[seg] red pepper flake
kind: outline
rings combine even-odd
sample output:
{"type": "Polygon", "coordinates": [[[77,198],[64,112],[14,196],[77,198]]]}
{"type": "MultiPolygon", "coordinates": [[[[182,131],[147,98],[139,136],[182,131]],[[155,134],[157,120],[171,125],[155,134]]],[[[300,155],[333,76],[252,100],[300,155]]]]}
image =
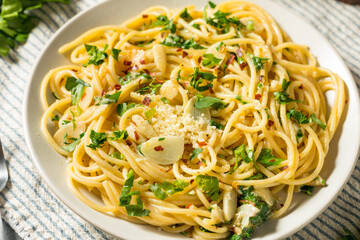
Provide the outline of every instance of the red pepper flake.
{"type": "Polygon", "coordinates": [[[246,66],[248,66],[247,62],[244,62],[240,64],[240,67],[242,71],[246,66]]]}
{"type": "Polygon", "coordinates": [[[164,38],[165,32],[162,32],[161,37],[164,38]]]}
{"type": "Polygon", "coordinates": [[[212,94],[214,94],[214,90],[211,88],[209,88],[209,92],[212,94]]]}
{"type": "Polygon", "coordinates": [[[156,76],[156,72],[151,72],[150,75],[151,77],[155,77],[156,76]]]}
{"type": "Polygon", "coordinates": [[[85,98],[86,94],[86,93],[85,91],[81,99],[82,100],[85,98]]]}
{"type": "Polygon", "coordinates": [[[287,165],[283,167],[283,170],[287,169],[289,166],[287,165]]]}
{"type": "Polygon", "coordinates": [[[203,59],[201,55],[198,59],[198,60],[199,65],[202,60],[203,59]]]}
{"type": "Polygon", "coordinates": [[[145,97],[142,102],[143,105],[148,106],[149,106],[151,102],[151,98],[149,97],[145,97]]]}
{"type": "Polygon", "coordinates": [[[194,179],[191,179],[190,182],[191,185],[194,181],[194,179]]]}
{"type": "Polygon", "coordinates": [[[233,63],[235,58],[235,55],[231,54],[230,58],[228,59],[226,64],[229,65],[233,63]]]}
{"type": "Polygon", "coordinates": [[[162,84],[163,82],[164,84],[164,80],[155,79],[156,81],[162,84]]]}
{"type": "Polygon", "coordinates": [[[105,94],[105,90],[103,88],[101,92],[101,96],[102,98],[105,94]]]}
{"type": "Polygon", "coordinates": [[[134,131],[135,139],[138,140],[139,140],[139,136],[136,130],[134,131]]]}
{"type": "Polygon", "coordinates": [[[202,166],[203,164],[203,162],[201,161],[199,161],[197,162],[198,166],[202,166]]]}
{"type": "Polygon", "coordinates": [[[189,55],[188,54],[186,51],[183,51],[182,56],[182,58],[184,58],[189,55]]]}
{"type": "Polygon", "coordinates": [[[299,89],[303,89],[303,85],[301,84],[299,87],[299,89]]]}
{"type": "Polygon", "coordinates": [[[143,69],[143,70],[145,73],[150,75],[150,71],[147,69],[143,69]]]}
{"type": "Polygon", "coordinates": [[[348,102],[347,98],[345,101],[345,104],[349,103],[348,102]]]}
{"type": "Polygon", "coordinates": [[[147,14],[143,14],[142,17],[143,18],[148,18],[148,15],[147,14]]]}
{"type": "Polygon", "coordinates": [[[194,204],[191,203],[187,205],[186,208],[188,209],[194,204]]]}
{"type": "Polygon", "coordinates": [[[168,172],[172,170],[173,169],[172,165],[170,168],[165,171],[166,172],[168,172]]]}
{"type": "Polygon", "coordinates": [[[259,81],[262,81],[264,77],[264,75],[260,75],[259,77],[259,81]]]}
{"type": "Polygon", "coordinates": [[[240,49],[236,49],[236,53],[238,57],[242,57],[243,55],[243,54],[240,49]]]}
{"type": "Polygon", "coordinates": [[[190,60],[193,56],[194,55],[188,55],[188,57],[190,60]]]}
{"type": "Polygon", "coordinates": [[[133,63],[131,61],[125,60],[124,60],[123,64],[126,66],[129,66],[133,63]]]}
{"type": "Polygon", "coordinates": [[[145,64],[145,59],[141,59],[140,62],[140,64],[145,64]]]}
{"type": "Polygon", "coordinates": [[[162,146],[160,145],[153,148],[155,149],[153,150],[158,151],[163,151],[164,150],[162,146]]]}
{"type": "Polygon", "coordinates": [[[255,97],[256,100],[260,100],[261,96],[261,94],[256,94],[255,97]]]}
{"type": "Polygon", "coordinates": [[[280,204],[281,207],[285,206],[283,205],[285,204],[280,204]]]}
{"type": "Polygon", "coordinates": [[[114,89],[118,91],[119,90],[121,89],[121,85],[117,84],[114,86],[114,89]]]}
{"type": "Polygon", "coordinates": [[[208,144],[204,141],[200,142],[199,141],[199,146],[206,146],[208,144]]]}
{"type": "Polygon", "coordinates": [[[131,141],[127,140],[126,142],[128,146],[131,146],[132,145],[131,141]]]}
{"type": "Polygon", "coordinates": [[[219,49],[219,51],[220,53],[224,53],[225,51],[225,46],[221,46],[219,49]]]}
{"type": "Polygon", "coordinates": [[[179,48],[175,51],[180,52],[184,49],[180,48],[179,48]]]}
{"type": "Polygon", "coordinates": [[[270,128],[273,124],[274,126],[274,121],[270,120],[268,120],[268,125],[270,128]]]}

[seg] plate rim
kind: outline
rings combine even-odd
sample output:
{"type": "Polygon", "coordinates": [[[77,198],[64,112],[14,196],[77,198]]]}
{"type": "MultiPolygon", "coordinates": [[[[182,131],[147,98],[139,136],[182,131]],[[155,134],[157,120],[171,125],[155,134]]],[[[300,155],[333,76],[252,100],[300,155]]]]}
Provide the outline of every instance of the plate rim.
{"type": "MultiPolygon", "coordinates": [[[[41,177],[46,184],[61,202],[78,216],[90,223],[94,226],[109,234],[117,237],[121,237],[125,239],[125,235],[120,236],[114,231],[105,230],[104,228],[91,219],[85,218],[81,211],[76,209],[76,207],[70,204],[65,195],[58,191],[56,191],[56,187],[53,182],[48,179],[45,168],[44,170],[36,156],[35,149],[29,133],[28,110],[28,100],[31,95],[30,89],[38,66],[41,61],[44,54],[55,39],[70,25],[87,13],[99,7],[115,0],[104,0],[82,10],[72,17],[64,24],[56,30],[43,47],[34,64],[30,72],[26,85],[23,98],[22,117],[26,143],[29,150],[32,161],[41,177]]],[[[281,3],[270,1],[275,5],[291,13],[307,25],[307,27],[318,33],[321,38],[319,41],[326,42],[341,63],[341,68],[345,70],[347,77],[350,81],[345,83],[348,94],[351,90],[356,98],[353,100],[355,105],[360,107],[360,101],[359,92],[352,74],[350,70],[337,50],[330,41],[323,36],[313,25],[304,19],[304,17],[286,6],[279,4],[281,3]]],[[[296,227],[285,235],[279,236],[280,238],[289,237],[306,226],[313,221],[330,206],[339,195],[349,181],[355,168],[360,152],[360,136],[357,139],[357,151],[352,154],[353,163],[351,168],[348,169],[349,173],[346,178],[346,180],[338,188],[332,198],[319,210],[315,211],[316,213],[301,224],[296,227]]],[[[263,8],[262,4],[259,4],[259,0],[244,0],[256,4],[263,8]]],[[[84,29],[83,33],[88,30],[92,28],[84,29]]],[[[345,119],[342,119],[340,123],[344,123],[345,119]]],[[[350,110],[348,107],[347,114],[350,110]]],[[[360,110],[357,111],[359,116],[360,110]]],[[[278,23],[276,19],[274,20],[278,23]]]]}

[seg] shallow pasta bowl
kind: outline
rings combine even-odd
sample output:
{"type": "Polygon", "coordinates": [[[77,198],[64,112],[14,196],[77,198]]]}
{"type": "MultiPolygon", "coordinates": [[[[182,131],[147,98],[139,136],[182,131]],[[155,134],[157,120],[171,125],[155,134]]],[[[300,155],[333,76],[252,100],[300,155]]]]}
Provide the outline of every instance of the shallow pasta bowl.
{"type": "MultiPolygon", "coordinates": [[[[67,185],[66,170],[67,166],[66,159],[51,148],[42,135],[40,129],[40,122],[43,111],[40,100],[40,87],[42,79],[49,70],[58,66],[69,64],[68,56],[57,53],[59,47],[75,38],[87,30],[102,25],[116,25],[138,14],[146,8],[152,5],[162,5],[172,8],[180,8],[190,4],[195,4],[199,9],[208,3],[203,0],[175,0],[171,1],[163,0],[144,1],[140,0],[127,1],[123,0],[110,0],[101,3],[79,14],[60,28],[45,47],[34,67],[30,80],[28,84],[24,101],[24,125],[27,143],[29,147],[35,164],[42,177],[57,196],[69,207],[80,216],[94,225],[115,236],[127,239],[140,239],[144,237],[148,239],[179,239],[183,236],[158,231],[155,227],[134,224],[112,216],[100,213],[83,204],[70,190],[67,185]]],[[[288,33],[294,42],[308,45],[311,51],[318,59],[321,66],[328,68],[341,76],[347,85],[347,103],[340,126],[330,145],[330,150],[326,158],[326,162],[321,174],[326,180],[327,186],[316,190],[314,196],[310,197],[303,194],[296,194],[292,206],[286,215],[279,219],[268,222],[256,232],[253,239],[282,239],[292,234],[306,225],[319,215],[334,199],[348,180],[356,163],[360,139],[360,108],[358,92],[351,74],[338,54],[330,44],[310,25],[285,8],[269,0],[253,0],[270,13],[284,30],[288,33]]],[[[330,105],[332,97],[329,93],[328,98],[330,105]]]]}

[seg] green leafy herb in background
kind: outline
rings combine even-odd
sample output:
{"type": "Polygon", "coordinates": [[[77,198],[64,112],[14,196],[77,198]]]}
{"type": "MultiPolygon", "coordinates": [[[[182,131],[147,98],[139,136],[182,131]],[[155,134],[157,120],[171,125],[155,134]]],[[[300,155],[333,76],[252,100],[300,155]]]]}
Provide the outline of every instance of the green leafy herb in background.
{"type": "Polygon", "coordinates": [[[25,43],[32,29],[36,26],[37,20],[35,16],[29,14],[29,10],[41,8],[43,5],[43,3],[50,2],[69,3],[71,2],[68,0],[16,0],[2,0],[0,3],[1,12],[0,17],[0,56],[7,56],[10,50],[15,48],[16,44],[21,44],[25,43]]]}

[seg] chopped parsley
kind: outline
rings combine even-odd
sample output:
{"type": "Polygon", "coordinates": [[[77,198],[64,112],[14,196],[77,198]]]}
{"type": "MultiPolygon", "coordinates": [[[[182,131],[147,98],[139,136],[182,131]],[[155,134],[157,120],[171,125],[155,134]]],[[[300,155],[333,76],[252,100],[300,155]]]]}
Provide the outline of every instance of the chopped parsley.
{"type": "Polygon", "coordinates": [[[304,136],[303,135],[303,134],[301,130],[299,129],[296,134],[296,139],[298,143],[299,141],[299,139],[304,136]]]}
{"type": "Polygon", "coordinates": [[[212,81],[217,78],[216,76],[211,73],[207,72],[200,72],[198,67],[195,67],[194,69],[194,73],[191,75],[190,76],[192,77],[190,81],[190,85],[199,92],[208,90],[213,87],[212,81]],[[204,81],[205,79],[206,81],[206,82],[204,81]],[[205,85],[203,84],[206,83],[205,85]]]}
{"type": "Polygon", "coordinates": [[[115,153],[110,154],[110,156],[117,159],[124,160],[124,155],[122,153],[118,152],[113,152],[115,153]]]}
{"type": "Polygon", "coordinates": [[[216,4],[210,1],[208,1],[209,6],[213,9],[216,7],[216,4]]]}
{"type": "Polygon", "coordinates": [[[71,101],[72,105],[75,105],[79,103],[85,91],[85,87],[91,87],[90,85],[81,79],[70,76],[71,77],[67,77],[67,79],[65,85],[66,90],[71,91],[71,101]]]}
{"type": "Polygon", "coordinates": [[[147,93],[151,94],[152,95],[156,94],[156,93],[160,88],[163,85],[160,83],[153,83],[156,81],[154,80],[152,81],[147,85],[137,90],[136,92],[141,93],[139,94],[143,95],[147,93]]]}
{"type": "Polygon", "coordinates": [[[223,12],[219,10],[214,14],[214,18],[206,18],[206,14],[204,14],[205,19],[207,24],[208,24],[217,28],[223,33],[225,33],[229,32],[230,26],[233,26],[238,29],[245,27],[245,26],[237,17],[227,18],[231,13],[232,12],[226,13],[223,12]]]}
{"type": "Polygon", "coordinates": [[[165,139],[165,137],[162,137],[157,140],[159,141],[164,141],[165,139]]]}
{"type": "Polygon", "coordinates": [[[217,110],[218,109],[222,109],[226,108],[229,104],[228,103],[224,103],[220,98],[204,96],[198,93],[196,96],[197,96],[196,103],[195,101],[194,107],[200,109],[204,108],[211,107],[217,110]]]}
{"type": "Polygon", "coordinates": [[[168,182],[156,183],[152,185],[149,186],[150,191],[154,193],[155,196],[162,200],[166,198],[170,195],[172,195],[178,192],[180,192],[184,190],[189,184],[188,182],[184,182],[183,180],[177,180],[172,183],[168,182]]]}
{"type": "Polygon", "coordinates": [[[310,115],[309,121],[310,123],[314,122],[320,126],[323,130],[325,130],[327,125],[322,122],[321,120],[316,117],[314,113],[310,115]]]}
{"type": "Polygon", "coordinates": [[[190,14],[188,12],[186,7],[184,10],[180,15],[180,17],[188,21],[192,20],[192,18],[190,14]]]}
{"type": "Polygon", "coordinates": [[[181,48],[186,49],[204,49],[206,48],[196,43],[192,38],[188,40],[186,40],[182,37],[178,35],[174,34],[170,34],[167,38],[165,38],[161,44],[165,45],[165,46],[181,48]]]}
{"type": "Polygon", "coordinates": [[[191,26],[199,30],[200,30],[200,24],[192,24],[191,26]]]}
{"type": "Polygon", "coordinates": [[[135,103],[131,103],[129,104],[128,102],[124,102],[122,103],[117,105],[116,111],[117,109],[117,113],[119,116],[123,116],[124,113],[128,110],[136,106],[136,104],[135,103]]]}
{"type": "Polygon", "coordinates": [[[242,103],[243,104],[247,104],[247,102],[243,100],[242,101],[242,96],[241,95],[237,95],[236,97],[235,95],[235,99],[236,99],[242,103]]]}
{"type": "Polygon", "coordinates": [[[117,91],[119,92],[116,92],[110,95],[111,94],[106,94],[105,96],[101,97],[95,97],[95,106],[101,105],[104,104],[117,103],[119,97],[121,93],[121,91],[117,91]]]}
{"type": "Polygon", "coordinates": [[[214,201],[215,201],[219,198],[220,194],[219,181],[217,177],[206,175],[198,175],[195,179],[196,182],[201,191],[209,198],[214,201]]]}
{"type": "Polygon", "coordinates": [[[248,54],[250,57],[252,61],[255,66],[255,67],[258,72],[259,70],[264,68],[264,64],[270,59],[268,58],[262,58],[255,56],[252,54],[248,54]]]}
{"type": "Polygon", "coordinates": [[[282,83],[282,87],[283,91],[279,92],[274,92],[274,96],[275,100],[276,100],[281,104],[287,104],[293,102],[301,102],[301,101],[294,99],[290,98],[288,93],[286,93],[286,91],[288,88],[291,82],[292,81],[286,81],[286,79],[283,79],[282,83]]]}
{"type": "Polygon", "coordinates": [[[284,159],[277,158],[273,155],[271,149],[263,148],[265,149],[262,149],[260,154],[256,161],[259,162],[264,165],[268,166],[279,165],[283,160],[284,159]]]}
{"type": "Polygon", "coordinates": [[[121,206],[125,206],[125,208],[128,214],[128,216],[136,216],[141,217],[146,216],[151,212],[148,210],[143,208],[143,204],[141,199],[140,196],[137,196],[135,205],[131,205],[130,202],[133,195],[140,195],[140,191],[131,191],[132,187],[133,187],[134,177],[134,173],[132,169],[131,169],[127,175],[127,178],[122,189],[119,201],[119,205],[121,206]]]}
{"type": "Polygon", "coordinates": [[[286,115],[290,120],[292,116],[295,120],[296,120],[298,124],[305,124],[309,123],[309,119],[301,112],[294,109],[296,108],[292,108],[291,110],[287,111],[286,115]]]}
{"type": "Polygon", "coordinates": [[[200,148],[195,148],[192,153],[190,157],[190,161],[194,160],[203,150],[200,148]]]}
{"type": "Polygon", "coordinates": [[[300,187],[300,190],[310,196],[312,195],[313,189],[315,187],[307,185],[304,185],[300,187]]]}
{"type": "Polygon", "coordinates": [[[114,137],[109,137],[110,140],[119,140],[121,139],[126,140],[128,137],[129,136],[127,130],[123,130],[121,131],[114,131],[113,134],[114,132],[114,137]]]}
{"type": "Polygon", "coordinates": [[[216,47],[217,52],[218,50],[218,53],[223,45],[224,47],[224,44],[221,40],[220,44],[216,47]]]}
{"type": "Polygon", "coordinates": [[[108,56],[109,55],[105,52],[109,46],[106,44],[103,51],[100,51],[97,46],[93,46],[91,45],[85,44],[85,48],[90,58],[89,59],[88,63],[87,63],[82,66],[86,67],[91,64],[98,65],[102,64],[104,61],[108,56]]]}
{"type": "Polygon", "coordinates": [[[60,120],[58,119],[60,119],[58,115],[54,115],[56,116],[52,117],[52,121],[55,121],[53,122],[58,121],[60,120]]]}
{"type": "Polygon", "coordinates": [[[254,21],[253,20],[249,20],[248,22],[247,29],[250,31],[254,31],[254,21]]]}
{"type": "Polygon", "coordinates": [[[91,143],[86,147],[89,147],[95,150],[97,148],[102,148],[101,144],[103,144],[107,139],[107,134],[102,132],[99,133],[94,130],[91,130],[90,137],[91,143]]]}
{"type": "Polygon", "coordinates": [[[84,135],[86,133],[81,133],[78,139],[71,139],[74,140],[73,142],[66,145],[62,146],[62,150],[63,149],[68,152],[73,152],[78,144],[79,142],[80,144],[81,139],[84,135]]]}
{"type": "Polygon", "coordinates": [[[149,120],[151,119],[156,112],[157,111],[153,108],[150,109],[144,113],[146,118],[149,120]]]}
{"type": "Polygon", "coordinates": [[[112,56],[118,63],[118,59],[119,53],[122,51],[119,49],[113,48],[112,51],[112,56]]]}
{"type": "Polygon", "coordinates": [[[210,125],[213,126],[215,126],[217,129],[222,130],[226,127],[225,126],[218,122],[212,119],[210,121],[210,125]]]}
{"type": "Polygon", "coordinates": [[[166,104],[170,104],[170,102],[166,97],[162,97],[160,100],[164,103],[166,104]]]}
{"type": "Polygon", "coordinates": [[[210,68],[214,66],[219,64],[221,61],[221,59],[215,57],[214,54],[208,53],[210,54],[204,54],[203,57],[202,64],[204,67],[208,67],[210,68]]]}
{"type": "Polygon", "coordinates": [[[233,167],[228,173],[228,174],[232,174],[239,166],[240,161],[241,159],[247,163],[249,163],[252,161],[254,161],[254,150],[250,149],[249,147],[245,147],[245,144],[243,144],[241,145],[235,149],[234,150],[235,159],[235,163],[233,167]]]}
{"type": "Polygon", "coordinates": [[[56,95],[53,91],[52,93],[53,97],[58,100],[59,100],[61,99],[57,96],[56,95]]]}

